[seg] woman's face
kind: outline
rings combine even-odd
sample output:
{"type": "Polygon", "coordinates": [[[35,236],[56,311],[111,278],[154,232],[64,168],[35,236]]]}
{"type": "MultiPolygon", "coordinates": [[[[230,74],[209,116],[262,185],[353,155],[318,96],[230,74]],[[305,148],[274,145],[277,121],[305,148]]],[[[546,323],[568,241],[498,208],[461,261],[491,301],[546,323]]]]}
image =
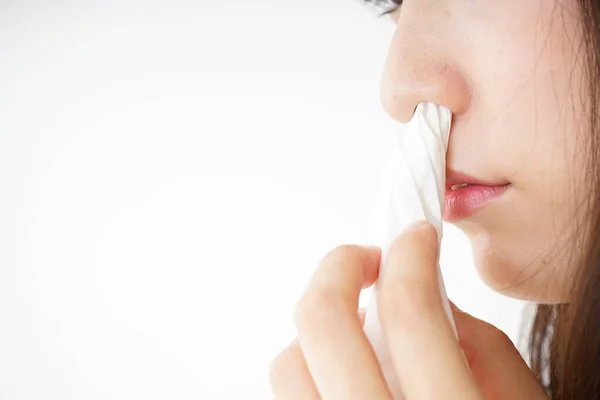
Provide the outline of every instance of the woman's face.
{"type": "Polygon", "coordinates": [[[382,102],[387,113],[397,121],[407,122],[419,101],[428,101],[447,106],[454,114],[447,159],[448,175],[454,183],[485,182],[488,187],[466,187],[447,194],[448,200],[445,219],[461,228],[471,238],[477,270],[489,286],[508,295],[538,301],[554,302],[568,300],[564,287],[570,273],[567,259],[576,242],[571,235],[576,223],[576,212],[581,209],[586,196],[583,174],[586,167],[584,156],[587,121],[581,111],[584,88],[585,49],[582,45],[576,0],[514,0],[492,1],[444,0],[405,0],[402,8],[393,14],[396,31],[391,44],[382,82],[382,102]]]}

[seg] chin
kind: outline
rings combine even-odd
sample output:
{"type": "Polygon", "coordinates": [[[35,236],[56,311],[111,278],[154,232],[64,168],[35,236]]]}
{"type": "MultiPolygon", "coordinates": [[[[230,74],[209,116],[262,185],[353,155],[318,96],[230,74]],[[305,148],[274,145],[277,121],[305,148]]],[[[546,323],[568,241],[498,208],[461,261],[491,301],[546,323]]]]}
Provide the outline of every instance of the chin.
{"type": "Polygon", "coordinates": [[[556,303],[568,301],[564,276],[560,276],[561,272],[565,270],[563,260],[556,252],[552,253],[539,250],[548,246],[543,247],[536,243],[521,240],[514,230],[509,236],[498,233],[465,231],[471,242],[474,263],[480,277],[487,286],[499,293],[509,297],[539,303],[556,303]]]}

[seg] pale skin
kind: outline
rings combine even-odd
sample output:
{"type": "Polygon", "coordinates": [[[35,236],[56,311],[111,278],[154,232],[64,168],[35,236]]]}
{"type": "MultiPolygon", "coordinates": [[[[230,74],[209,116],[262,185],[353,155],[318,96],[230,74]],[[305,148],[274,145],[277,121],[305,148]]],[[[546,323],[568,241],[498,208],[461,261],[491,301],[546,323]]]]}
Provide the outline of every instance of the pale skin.
{"type": "MultiPolygon", "coordinates": [[[[407,0],[392,19],[397,31],[392,39],[381,86],[381,100],[388,115],[399,123],[408,121],[420,100],[444,105],[454,113],[447,163],[449,168],[487,181],[508,181],[511,185],[503,197],[455,223],[471,240],[477,270],[486,284],[503,294],[532,301],[552,303],[570,301],[564,285],[570,273],[569,254],[560,251],[578,242],[573,234],[585,196],[584,178],[585,119],[580,111],[585,105],[585,78],[577,2],[573,0],[515,0],[493,1],[439,0],[407,0]]],[[[363,311],[357,311],[359,292],[379,278],[378,305],[384,336],[407,400],[436,399],[543,399],[548,398],[509,338],[496,328],[453,307],[459,341],[455,337],[445,316],[437,285],[437,235],[431,224],[423,223],[401,234],[392,245],[380,276],[381,249],[347,245],[335,249],[322,260],[296,310],[297,339],[274,360],[271,366],[271,381],[275,399],[391,399],[374,354],[362,330],[363,311]]]]}
{"type": "Polygon", "coordinates": [[[379,313],[385,338],[390,350],[406,399],[458,399],[462,400],[489,399],[543,399],[547,398],[530,370],[508,337],[496,328],[453,307],[453,313],[460,340],[456,341],[443,309],[437,285],[437,233],[431,225],[424,222],[398,237],[390,248],[383,274],[379,275],[381,249],[349,245],[336,248],[322,260],[296,311],[298,338],[274,360],[271,366],[271,383],[276,400],[304,399],[347,400],[387,400],[391,398],[375,356],[362,330],[363,312],[357,311],[360,289],[370,286],[379,276],[380,287],[378,294],[379,313]]]}

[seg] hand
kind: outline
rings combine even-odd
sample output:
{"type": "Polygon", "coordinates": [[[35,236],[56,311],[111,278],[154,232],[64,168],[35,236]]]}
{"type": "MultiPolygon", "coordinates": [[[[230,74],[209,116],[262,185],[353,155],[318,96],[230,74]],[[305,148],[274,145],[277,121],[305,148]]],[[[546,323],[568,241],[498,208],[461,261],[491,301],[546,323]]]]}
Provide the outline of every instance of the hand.
{"type": "MultiPolygon", "coordinates": [[[[481,399],[547,399],[546,395],[508,337],[496,328],[452,307],[459,338],[457,342],[443,309],[437,282],[438,243],[436,231],[431,225],[424,223],[405,231],[391,245],[378,288],[378,307],[385,338],[407,400],[436,399],[460,400],[481,399]]],[[[336,248],[323,259],[296,310],[297,339],[274,360],[271,366],[271,383],[276,400],[301,399],[347,400],[358,399],[387,400],[391,398],[374,353],[362,329],[364,313],[357,312],[359,291],[373,284],[379,275],[381,249],[347,245],[336,248]]]]}

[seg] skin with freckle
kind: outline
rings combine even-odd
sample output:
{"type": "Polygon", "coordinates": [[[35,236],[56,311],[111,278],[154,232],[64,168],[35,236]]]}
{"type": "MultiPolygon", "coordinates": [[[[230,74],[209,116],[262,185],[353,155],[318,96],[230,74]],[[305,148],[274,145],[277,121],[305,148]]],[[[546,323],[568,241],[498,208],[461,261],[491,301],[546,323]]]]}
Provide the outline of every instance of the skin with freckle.
{"type": "Polygon", "coordinates": [[[410,119],[418,101],[428,101],[447,106],[454,115],[448,155],[448,168],[490,182],[511,183],[504,194],[466,218],[453,222],[466,233],[472,242],[475,262],[480,275],[489,286],[507,295],[542,302],[558,302],[568,300],[564,283],[570,275],[569,258],[576,246],[575,228],[584,216],[581,212],[587,196],[584,183],[586,118],[583,114],[585,50],[582,45],[576,1],[549,0],[478,2],[477,1],[404,1],[401,11],[392,14],[396,30],[391,42],[381,86],[381,97],[384,108],[393,119],[404,122],[410,119]]]}

